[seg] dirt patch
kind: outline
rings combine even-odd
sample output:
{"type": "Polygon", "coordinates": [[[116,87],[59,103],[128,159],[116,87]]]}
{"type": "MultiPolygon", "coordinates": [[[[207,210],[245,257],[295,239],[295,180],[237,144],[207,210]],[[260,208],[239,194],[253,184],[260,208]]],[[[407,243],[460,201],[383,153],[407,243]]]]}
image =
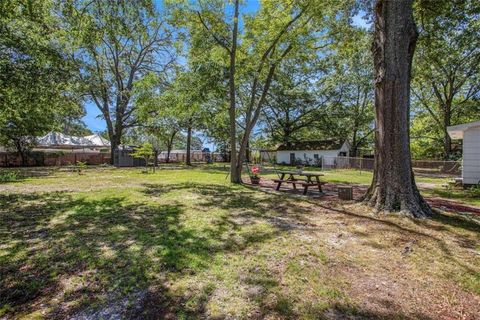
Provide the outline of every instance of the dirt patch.
{"type": "MultiPolygon", "coordinates": [[[[269,192],[278,192],[301,197],[320,199],[323,201],[344,203],[348,203],[338,198],[338,186],[345,186],[345,184],[336,184],[328,183],[322,186],[323,193],[320,193],[313,188],[309,191],[307,196],[303,196],[301,189],[295,190],[289,186],[284,186],[278,191],[275,190],[277,184],[272,179],[262,179],[259,187],[263,190],[269,192]]],[[[448,211],[458,213],[468,213],[478,215],[480,215],[480,207],[467,205],[457,201],[436,197],[425,197],[428,203],[434,208],[444,211],[448,211]]],[[[360,200],[367,190],[369,186],[358,184],[349,184],[353,189],[353,194],[354,200],[360,200]]],[[[246,185],[255,186],[250,184],[246,185]]]]}

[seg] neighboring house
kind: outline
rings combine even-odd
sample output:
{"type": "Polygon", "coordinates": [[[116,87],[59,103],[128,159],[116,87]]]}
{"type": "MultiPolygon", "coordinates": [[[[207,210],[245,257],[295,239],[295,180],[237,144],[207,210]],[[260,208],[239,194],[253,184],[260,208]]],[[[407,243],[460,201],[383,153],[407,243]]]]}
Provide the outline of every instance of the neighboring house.
{"type": "Polygon", "coordinates": [[[447,127],[447,131],[452,139],[463,139],[463,159],[462,178],[464,186],[475,185],[480,184],[480,121],[473,122],[447,127]]]}
{"type": "Polygon", "coordinates": [[[291,143],[289,146],[281,145],[277,148],[276,154],[277,164],[288,164],[292,165],[299,164],[325,166],[331,166],[335,165],[336,157],[345,157],[349,154],[350,146],[347,141],[342,142],[337,140],[319,140],[315,141],[303,141],[291,143]]]}
{"type": "Polygon", "coordinates": [[[74,136],[67,135],[59,132],[50,132],[44,136],[36,138],[36,145],[34,150],[38,151],[59,149],[66,150],[79,150],[93,152],[97,152],[101,149],[110,149],[110,142],[104,138],[97,134],[82,137],[74,136]]]}
{"type": "MultiPolygon", "coordinates": [[[[185,161],[187,153],[187,149],[174,149],[170,151],[170,158],[169,160],[173,162],[180,161],[185,161]]],[[[193,150],[193,148],[190,152],[192,159],[201,158],[204,153],[202,150],[193,150]]],[[[159,153],[158,158],[161,162],[166,160],[168,156],[168,152],[165,150],[163,150],[159,153]]]]}

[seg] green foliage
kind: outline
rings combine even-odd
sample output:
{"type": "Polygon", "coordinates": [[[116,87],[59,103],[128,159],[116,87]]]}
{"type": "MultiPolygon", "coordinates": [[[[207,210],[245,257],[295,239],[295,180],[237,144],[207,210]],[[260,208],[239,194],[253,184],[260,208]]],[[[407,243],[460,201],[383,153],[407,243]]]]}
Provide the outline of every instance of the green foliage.
{"type": "Polygon", "coordinates": [[[2,2],[0,20],[0,144],[13,147],[21,153],[25,153],[34,143],[33,137],[41,135],[61,125],[66,117],[78,117],[82,115],[83,111],[79,106],[77,97],[78,89],[76,85],[76,67],[68,57],[70,44],[66,39],[67,29],[61,27],[60,17],[54,12],[54,1],[25,1],[14,0],[2,2]]]}
{"type": "Polygon", "coordinates": [[[475,198],[480,199],[480,185],[476,185],[478,186],[473,186],[465,190],[466,195],[471,198],[475,198]]]}
{"type": "Polygon", "coordinates": [[[139,147],[135,148],[135,151],[131,155],[136,158],[141,158],[148,159],[153,156],[153,147],[151,143],[149,142],[144,142],[141,147],[139,147]]]}
{"type": "Polygon", "coordinates": [[[480,40],[478,36],[480,32],[480,4],[477,0],[455,1],[438,0],[440,1],[423,0],[416,2],[416,18],[418,22],[420,36],[418,41],[413,64],[413,72],[412,95],[414,112],[412,136],[414,142],[418,147],[416,157],[428,157],[450,159],[458,158],[459,154],[450,145],[450,138],[446,130],[447,126],[478,120],[480,109],[478,102],[478,96],[480,92],[480,40]]]}
{"type": "Polygon", "coordinates": [[[18,180],[20,176],[18,171],[10,170],[6,171],[0,171],[0,183],[10,182],[14,182],[18,180]]]}
{"type": "Polygon", "coordinates": [[[78,161],[77,161],[75,166],[78,173],[79,174],[80,174],[87,168],[87,164],[86,162],[78,161]]]}
{"type": "Polygon", "coordinates": [[[68,25],[72,28],[71,36],[76,44],[75,59],[80,66],[84,92],[90,101],[98,107],[106,121],[107,132],[113,149],[121,143],[123,135],[127,130],[138,125],[136,114],[137,101],[141,101],[152,89],[153,83],[166,82],[169,77],[170,66],[174,60],[175,56],[172,40],[172,31],[156,9],[153,1],[148,0],[136,1],[123,1],[119,2],[94,0],[95,1],[68,1],[61,4],[62,12],[68,25]]]}
{"type": "Polygon", "coordinates": [[[154,149],[151,143],[147,141],[146,141],[139,147],[135,148],[134,152],[130,155],[135,158],[140,158],[145,160],[145,166],[146,172],[148,169],[148,165],[155,153],[154,154],[154,149]]]}

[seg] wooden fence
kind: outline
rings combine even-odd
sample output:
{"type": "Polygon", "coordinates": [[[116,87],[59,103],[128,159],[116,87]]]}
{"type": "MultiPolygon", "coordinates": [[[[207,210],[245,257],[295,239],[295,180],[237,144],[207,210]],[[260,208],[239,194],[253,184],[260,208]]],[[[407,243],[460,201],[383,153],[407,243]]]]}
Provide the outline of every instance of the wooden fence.
{"type": "MultiPolygon", "coordinates": [[[[82,153],[59,153],[37,152],[30,152],[26,158],[26,166],[61,166],[74,165],[79,161],[84,162],[89,165],[98,165],[108,163],[110,163],[110,153],[82,153]]],[[[16,153],[0,153],[0,167],[19,167],[23,166],[21,157],[16,153]]]]}

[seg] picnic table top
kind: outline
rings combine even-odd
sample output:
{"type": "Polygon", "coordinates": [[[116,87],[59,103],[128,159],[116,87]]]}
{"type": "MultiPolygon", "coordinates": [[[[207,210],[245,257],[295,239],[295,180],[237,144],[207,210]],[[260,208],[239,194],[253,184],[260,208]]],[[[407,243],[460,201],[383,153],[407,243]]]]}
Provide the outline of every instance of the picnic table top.
{"type": "Polygon", "coordinates": [[[278,171],[279,173],[286,174],[294,175],[305,176],[323,176],[324,174],[316,172],[308,172],[290,171],[286,171],[280,170],[282,171],[278,171]]]}

